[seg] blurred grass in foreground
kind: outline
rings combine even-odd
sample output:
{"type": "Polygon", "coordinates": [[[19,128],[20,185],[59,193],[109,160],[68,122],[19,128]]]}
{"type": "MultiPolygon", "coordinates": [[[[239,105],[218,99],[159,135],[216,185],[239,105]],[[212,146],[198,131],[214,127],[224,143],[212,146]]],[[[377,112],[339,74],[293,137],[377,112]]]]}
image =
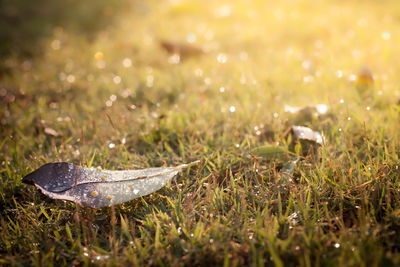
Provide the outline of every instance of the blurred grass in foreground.
{"type": "MultiPolygon", "coordinates": [[[[67,265],[75,264],[198,265],[289,265],[316,266],[321,265],[370,266],[399,264],[400,184],[398,180],[399,150],[399,70],[399,9],[396,1],[255,1],[234,1],[223,3],[210,1],[129,3],[112,12],[108,20],[105,1],[79,3],[75,1],[53,2],[27,9],[32,16],[18,15],[20,28],[1,30],[6,39],[3,66],[7,70],[0,80],[1,109],[0,162],[1,166],[0,203],[2,207],[0,221],[0,260],[2,264],[67,265]],[[93,165],[109,169],[127,169],[173,165],[200,159],[202,164],[185,172],[169,186],[149,196],[112,208],[93,210],[46,198],[35,189],[21,184],[19,178],[46,162],[68,161],[87,166],[94,157],[93,165]],[[299,162],[294,173],[294,181],[283,188],[276,183],[277,174],[286,161],[280,158],[257,158],[248,156],[253,148],[278,141],[287,145],[280,137],[293,122],[292,114],[285,112],[285,105],[295,106],[314,105],[322,102],[329,106],[329,115],[322,120],[309,116],[297,122],[323,133],[327,143],[319,150],[321,161],[310,157],[299,162]],[[361,78],[360,69],[372,71],[373,82],[361,78]],[[82,7],[69,13],[69,2],[82,7]],[[172,44],[169,50],[162,42],[172,44]]],[[[25,11],[24,1],[14,2],[18,14],[25,11]]]]}

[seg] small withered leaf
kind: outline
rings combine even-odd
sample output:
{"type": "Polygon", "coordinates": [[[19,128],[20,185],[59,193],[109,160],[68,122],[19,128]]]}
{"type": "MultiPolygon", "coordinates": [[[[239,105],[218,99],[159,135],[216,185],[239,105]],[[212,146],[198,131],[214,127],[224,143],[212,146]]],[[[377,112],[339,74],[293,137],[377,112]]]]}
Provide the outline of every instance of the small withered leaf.
{"type": "Polygon", "coordinates": [[[162,41],[160,43],[161,46],[167,53],[172,54],[177,54],[181,56],[182,58],[186,58],[196,56],[202,55],[204,52],[202,48],[189,44],[176,42],[162,41]]]}
{"type": "Polygon", "coordinates": [[[41,190],[42,193],[51,198],[72,201],[83,206],[98,207],[104,207],[119,204],[141,196],[147,195],[161,188],[182,169],[199,161],[188,164],[184,164],[176,167],[158,168],[153,168],[138,170],[122,170],[118,171],[104,170],[93,168],[87,168],[64,162],[52,163],[45,164],[22,179],[22,182],[34,185],[41,190]]]}
{"type": "Polygon", "coordinates": [[[322,135],[318,132],[311,129],[307,127],[301,126],[292,126],[291,131],[293,135],[294,139],[311,141],[319,145],[322,145],[324,140],[322,135]]]}

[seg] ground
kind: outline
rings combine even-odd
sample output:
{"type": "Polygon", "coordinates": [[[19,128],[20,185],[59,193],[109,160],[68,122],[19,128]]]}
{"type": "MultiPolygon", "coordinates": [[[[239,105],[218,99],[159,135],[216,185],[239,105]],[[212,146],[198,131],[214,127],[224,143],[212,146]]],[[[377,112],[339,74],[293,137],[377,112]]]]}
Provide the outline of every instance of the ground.
{"type": "Polygon", "coordinates": [[[0,176],[0,263],[14,265],[181,265],[362,266],[391,266],[400,264],[399,104],[400,9],[397,1],[284,0],[276,1],[96,1],[85,3],[73,0],[57,1],[40,0],[34,7],[30,1],[3,1],[1,39],[0,176]],[[105,169],[135,169],[164,166],[174,166],[197,160],[202,162],[182,172],[167,186],[152,194],[114,207],[97,209],[81,207],[73,203],[49,199],[32,186],[21,183],[22,177],[47,162],[65,161],[105,169]],[[323,144],[308,154],[287,134],[293,124],[306,126],[324,135],[323,144]],[[253,153],[260,146],[277,147],[288,153],[253,153]],[[326,114],[319,114],[311,107],[325,103],[326,114]],[[290,109],[309,106],[296,114],[291,114],[290,109]],[[294,168],[287,177],[283,175],[288,164],[294,168]]]}

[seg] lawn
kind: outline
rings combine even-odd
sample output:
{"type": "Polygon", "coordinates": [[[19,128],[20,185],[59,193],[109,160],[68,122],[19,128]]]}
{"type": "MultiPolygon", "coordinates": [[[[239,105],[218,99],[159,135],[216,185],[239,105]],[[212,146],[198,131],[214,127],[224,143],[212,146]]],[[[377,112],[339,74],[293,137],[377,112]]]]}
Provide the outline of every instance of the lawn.
{"type": "Polygon", "coordinates": [[[0,31],[0,178],[0,265],[66,266],[76,265],[127,266],[131,265],[194,266],[398,266],[400,262],[400,183],[399,178],[400,86],[400,6],[397,1],[284,0],[274,1],[130,1],[124,0],[87,2],[74,0],[57,1],[41,0],[36,4],[23,0],[7,1],[0,4],[3,25],[0,31]],[[175,166],[197,160],[201,162],[184,170],[166,186],[154,193],[116,206],[95,209],[47,197],[34,187],[21,183],[21,178],[47,162],[65,161],[88,167],[117,170],[175,166]],[[302,125],[319,132],[324,137],[322,146],[311,144],[310,154],[288,131],[295,125],[302,125]],[[264,146],[285,151],[281,153],[254,153],[264,146]],[[314,107],[318,104],[326,104],[320,114],[314,107]],[[307,107],[296,112],[296,107],[307,107]]]}

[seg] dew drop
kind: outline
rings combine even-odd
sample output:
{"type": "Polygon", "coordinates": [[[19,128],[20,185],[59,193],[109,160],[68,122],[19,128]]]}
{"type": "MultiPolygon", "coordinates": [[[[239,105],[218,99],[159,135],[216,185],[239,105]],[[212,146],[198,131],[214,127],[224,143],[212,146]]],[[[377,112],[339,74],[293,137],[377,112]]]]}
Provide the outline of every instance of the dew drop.
{"type": "Polygon", "coordinates": [[[122,62],[123,66],[126,68],[128,68],[132,66],[132,62],[131,59],[127,58],[124,58],[122,62]]]}
{"type": "Polygon", "coordinates": [[[381,34],[383,35],[381,35],[384,40],[390,40],[391,38],[391,33],[387,31],[386,31],[381,34]]]}
{"type": "Polygon", "coordinates": [[[103,53],[99,51],[100,52],[96,52],[94,56],[94,58],[98,61],[103,60],[104,56],[104,54],[103,53]]]}
{"type": "Polygon", "coordinates": [[[69,83],[74,83],[75,81],[76,80],[74,75],[70,74],[69,74],[66,79],[69,83]]]}
{"type": "Polygon", "coordinates": [[[148,75],[146,78],[146,86],[148,87],[152,87],[154,83],[154,76],[152,75],[148,75]]]}
{"type": "Polygon", "coordinates": [[[197,39],[195,34],[193,33],[189,33],[186,38],[187,42],[190,43],[194,43],[196,40],[197,39]]]}
{"type": "Polygon", "coordinates": [[[113,103],[113,101],[109,100],[108,99],[105,103],[107,107],[111,107],[113,103]]]}
{"type": "Polygon", "coordinates": [[[91,192],[90,195],[94,197],[98,196],[100,194],[95,190],[91,192]]]}
{"type": "Polygon", "coordinates": [[[218,53],[217,59],[218,63],[224,64],[224,62],[225,64],[227,60],[227,56],[225,54],[221,53],[219,55],[218,53]]]}
{"type": "Polygon", "coordinates": [[[357,75],[351,74],[351,76],[350,74],[348,78],[349,80],[349,81],[353,82],[357,80],[357,75]]]}
{"type": "Polygon", "coordinates": [[[104,69],[106,66],[106,62],[104,60],[101,60],[97,61],[97,67],[100,69],[104,69]]]}
{"type": "Polygon", "coordinates": [[[51,46],[53,50],[59,50],[61,46],[61,44],[60,40],[54,40],[51,42],[51,46]]]}
{"type": "Polygon", "coordinates": [[[121,77],[120,76],[116,76],[113,78],[113,82],[116,84],[120,84],[121,82],[121,77]]]}
{"type": "Polygon", "coordinates": [[[113,95],[110,96],[110,100],[113,102],[117,100],[117,96],[113,94],[113,95]]]}
{"type": "Polygon", "coordinates": [[[175,54],[171,55],[168,59],[168,63],[173,64],[179,64],[181,59],[179,54],[175,54]]]}
{"type": "Polygon", "coordinates": [[[197,68],[194,72],[194,74],[198,77],[202,77],[203,75],[203,70],[199,68],[197,68]]]}

